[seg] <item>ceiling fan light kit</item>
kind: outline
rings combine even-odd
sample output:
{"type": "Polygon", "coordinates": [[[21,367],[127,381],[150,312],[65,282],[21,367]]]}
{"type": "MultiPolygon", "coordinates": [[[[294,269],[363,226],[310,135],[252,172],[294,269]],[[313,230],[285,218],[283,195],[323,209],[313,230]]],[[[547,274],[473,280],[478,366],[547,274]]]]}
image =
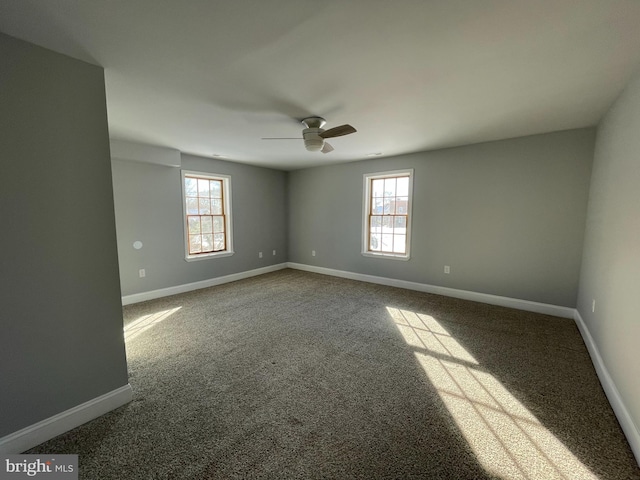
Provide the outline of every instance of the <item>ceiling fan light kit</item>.
{"type": "Polygon", "coordinates": [[[305,148],[309,151],[321,151],[326,141],[319,134],[322,130],[319,128],[307,128],[303,130],[303,136],[305,148]]]}

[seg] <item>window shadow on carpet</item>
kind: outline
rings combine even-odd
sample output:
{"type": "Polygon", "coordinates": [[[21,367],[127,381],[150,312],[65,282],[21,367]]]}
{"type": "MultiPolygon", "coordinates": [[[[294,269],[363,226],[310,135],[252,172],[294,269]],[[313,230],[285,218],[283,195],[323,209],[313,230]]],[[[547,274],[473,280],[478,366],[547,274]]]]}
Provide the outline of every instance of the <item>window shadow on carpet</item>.
{"type": "Polygon", "coordinates": [[[476,360],[433,316],[417,312],[387,307],[387,311],[407,344],[413,347],[416,359],[433,385],[480,462],[489,473],[505,478],[537,478],[554,479],[577,478],[586,480],[598,478],[570,452],[550,431],[489,372],[485,370],[476,360]]]}

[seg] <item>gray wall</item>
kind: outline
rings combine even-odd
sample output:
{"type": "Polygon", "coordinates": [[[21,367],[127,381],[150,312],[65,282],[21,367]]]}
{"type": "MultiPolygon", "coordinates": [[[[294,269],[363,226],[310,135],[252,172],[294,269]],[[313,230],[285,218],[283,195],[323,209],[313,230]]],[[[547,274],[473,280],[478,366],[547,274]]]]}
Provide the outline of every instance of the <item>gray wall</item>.
{"type": "Polygon", "coordinates": [[[289,175],[289,261],[348,271],[571,307],[575,307],[595,133],[594,129],[580,129],[402,156],[294,171],[289,175]],[[413,224],[411,259],[406,261],[365,257],[361,256],[363,174],[404,168],[414,168],[413,224]],[[444,264],[452,267],[449,276],[443,273],[444,264]],[[317,256],[311,257],[311,250],[316,250],[317,256]]]}
{"type": "Polygon", "coordinates": [[[181,179],[180,169],[132,161],[113,160],[112,164],[122,295],[128,295],[181,285],[286,262],[287,241],[286,198],[286,172],[182,154],[182,169],[227,175],[231,175],[232,209],[234,255],[189,262],[185,261],[181,179]],[[143,249],[135,250],[132,245],[137,239],[143,243],[143,249]],[[139,278],[138,270],[142,268],[146,269],[146,278],[139,278]],[[258,258],[258,251],[263,251],[263,258],[258,258]],[[275,248],[276,256],[271,255],[275,248]]]}
{"type": "Polygon", "coordinates": [[[640,283],[640,73],[638,73],[601,122],[598,129],[589,201],[584,251],[577,308],[589,330],[608,370],[635,424],[635,439],[639,439],[640,417],[640,283]],[[594,298],[596,302],[595,313],[591,311],[594,298]]]}
{"type": "Polygon", "coordinates": [[[99,68],[0,34],[0,216],[3,230],[0,239],[0,269],[2,281],[0,292],[0,437],[16,431],[127,384],[127,377],[119,283],[103,70],[99,68]]]}

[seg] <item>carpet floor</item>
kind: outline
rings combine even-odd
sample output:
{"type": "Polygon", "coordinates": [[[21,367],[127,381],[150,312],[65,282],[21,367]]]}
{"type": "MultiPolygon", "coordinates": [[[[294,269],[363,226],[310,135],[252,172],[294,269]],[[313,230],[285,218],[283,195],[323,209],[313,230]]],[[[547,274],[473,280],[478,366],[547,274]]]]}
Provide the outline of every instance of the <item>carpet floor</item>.
{"type": "Polygon", "coordinates": [[[133,402],[43,444],[25,453],[79,454],[81,479],[231,479],[242,478],[419,479],[640,479],[640,471],[601,387],[580,334],[572,320],[288,269],[232,283],[124,307],[125,335],[133,402]]]}

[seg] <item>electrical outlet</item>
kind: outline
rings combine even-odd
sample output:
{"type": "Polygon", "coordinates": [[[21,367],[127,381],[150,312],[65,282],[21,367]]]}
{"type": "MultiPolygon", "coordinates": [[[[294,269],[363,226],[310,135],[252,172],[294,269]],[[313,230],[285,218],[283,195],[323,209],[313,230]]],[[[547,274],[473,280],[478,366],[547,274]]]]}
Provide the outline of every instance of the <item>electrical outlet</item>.
{"type": "Polygon", "coordinates": [[[446,274],[450,274],[450,266],[446,265],[444,267],[444,273],[446,274]]]}
{"type": "Polygon", "coordinates": [[[263,254],[262,252],[258,252],[258,256],[259,258],[263,258],[263,254]]]}
{"type": "Polygon", "coordinates": [[[146,276],[146,272],[145,269],[139,269],[139,276],[140,278],[144,278],[146,276]]]}
{"type": "Polygon", "coordinates": [[[274,248],[273,252],[273,256],[277,255],[276,254],[276,250],[274,248]]]}
{"type": "Polygon", "coordinates": [[[311,253],[315,258],[316,254],[316,251],[314,250],[313,249],[311,253]]]}

